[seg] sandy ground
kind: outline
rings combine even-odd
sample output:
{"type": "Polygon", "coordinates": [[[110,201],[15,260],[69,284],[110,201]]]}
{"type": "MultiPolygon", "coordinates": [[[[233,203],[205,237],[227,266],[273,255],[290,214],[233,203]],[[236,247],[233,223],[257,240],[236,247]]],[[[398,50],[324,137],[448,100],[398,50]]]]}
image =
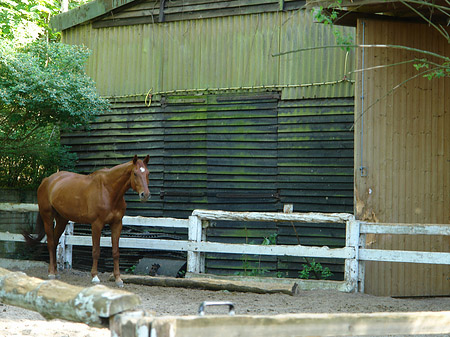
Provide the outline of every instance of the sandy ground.
{"type": "MultiPolygon", "coordinates": [[[[125,284],[125,290],[138,294],[142,300],[141,308],[153,312],[158,316],[169,315],[196,315],[200,304],[204,301],[230,301],[235,304],[236,314],[257,314],[268,315],[288,313],[324,313],[355,312],[386,312],[437,311],[450,310],[450,298],[397,299],[385,297],[377,297],[364,294],[350,294],[331,291],[309,291],[301,292],[299,296],[291,296],[284,294],[266,294],[240,293],[224,291],[210,291],[176,288],[171,288],[125,284]]],[[[57,320],[47,321],[38,313],[12,306],[0,303],[0,336],[72,337],[97,337],[110,336],[109,330],[105,329],[90,328],[83,324],[65,322],[57,320]]],[[[91,286],[89,273],[73,270],[62,272],[61,281],[84,287],[91,286]]],[[[46,279],[46,268],[33,268],[25,271],[28,275],[46,279]]],[[[109,273],[99,275],[103,285],[114,287],[114,283],[109,280],[109,273]]],[[[208,310],[206,314],[225,313],[225,309],[208,310]]]]}

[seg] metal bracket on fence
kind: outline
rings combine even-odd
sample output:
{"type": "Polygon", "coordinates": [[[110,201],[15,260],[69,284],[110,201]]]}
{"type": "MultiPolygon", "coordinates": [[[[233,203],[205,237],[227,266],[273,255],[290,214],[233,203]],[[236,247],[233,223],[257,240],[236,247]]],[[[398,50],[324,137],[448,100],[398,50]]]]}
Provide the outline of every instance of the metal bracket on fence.
{"type": "Polygon", "coordinates": [[[198,313],[200,316],[204,316],[205,314],[205,310],[207,306],[227,306],[230,308],[229,309],[228,315],[232,316],[235,315],[235,308],[233,303],[231,302],[214,302],[204,301],[200,306],[198,312],[198,313]]]}

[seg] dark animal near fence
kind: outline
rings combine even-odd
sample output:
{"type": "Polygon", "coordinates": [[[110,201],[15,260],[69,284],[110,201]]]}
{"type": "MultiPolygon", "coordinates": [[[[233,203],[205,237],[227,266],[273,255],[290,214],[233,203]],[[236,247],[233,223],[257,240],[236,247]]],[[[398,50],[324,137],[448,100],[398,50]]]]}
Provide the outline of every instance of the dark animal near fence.
{"type": "Polygon", "coordinates": [[[147,201],[150,196],[149,187],[149,172],[147,168],[149,157],[148,154],[144,160],[139,160],[136,155],[132,161],[118,165],[110,169],[103,169],[96,171],[89,175],[83,175],[65,171],[58,172],[43,180],[37,191],[39,210],[37,225],[38,236],[34,238],[28,233],[23,233],[27,243],[37,243],[47,234],[47,245],[50,257],[49,266],[49,278],[55,278],[57,272],[56,267],[56,248],[60,238],[69,220],[80,223],[89,223],[92,227],[92,252],[93,262],[91,272],[93,283],[99,283],[97,266],[100,253],[100,242],[101,232],[105,225],[109,223],[111,231],[112,252],[114,267],[114,275],[116,283],[120,288],[124,285],[120,276],[119,263],[119,239],[122,228],[122,221],[126,208],[124,197],[125,192],[130,188],[137,192],[142,202],[147,201]],[[57,225],[53,225],[54,219],[57,225]]]}

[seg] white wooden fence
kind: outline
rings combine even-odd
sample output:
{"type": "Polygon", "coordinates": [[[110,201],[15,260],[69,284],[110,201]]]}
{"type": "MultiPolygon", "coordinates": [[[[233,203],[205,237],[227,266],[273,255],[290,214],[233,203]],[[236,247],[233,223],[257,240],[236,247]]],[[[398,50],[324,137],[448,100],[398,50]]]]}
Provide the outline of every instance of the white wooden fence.
{"type": "MultiPolygon", "coordinates": [[[[373,261],[440,264],[450,264],[450,252],[427,252],[369,249],[365,247],[365,234],[450,235],[450,226],[437,224],[389,224],[362,222],[355,219],[353,215],[342,213],[286,213],[252,212],[235,212],[204,210],[195,210],[188,219],[130,217],[126,215],[123,219],[124,226],[130,225],[134,226],[184,228],[188,229],[188,240],[173,240],[130,238],[120,238],[119,247],[126,248],[177,251],[187,251],[187,273],[203,273],[205,269],[205,253],[222,253],[327,258],[345,259],[345,269],[344,282],[326,281],[316,282],[319,286],[348,292],[357,291],[364,292],[364,261],[373,261]],[[229,244],[206,241],[206,230],[211,220],[239,221],[296,222],[321,223],[346,223],[346,245],[342,248],[336,248],[295,245],[269,245],[229,244]]],[[[60,241],[58,252],[60,265],[70,268],[72,264],[71,247],[75,245],[91,246],[91,236],[74,236],[72,227],[68,226],[60,241]]],[[[0,204],[0,211],[37,211],[37,205],[27,204],[0,204]]],[[[23,241],[22,234],[0,233],[0,241],[23,241]]],[[[111,247],[110,237],[102,237],[100,245],[104,247],[111,247]]],[[[300,287],[311,287],[311,282],[300,282],[300,287]]]]}

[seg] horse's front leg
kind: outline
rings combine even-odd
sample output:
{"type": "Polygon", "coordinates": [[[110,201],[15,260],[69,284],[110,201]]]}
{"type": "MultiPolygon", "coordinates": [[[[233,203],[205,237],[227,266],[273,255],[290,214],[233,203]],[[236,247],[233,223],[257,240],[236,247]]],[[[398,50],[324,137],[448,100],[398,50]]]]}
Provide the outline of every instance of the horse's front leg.
{"type": "Polygon", "coordinates": [[[100,279],[98,277],[98,262],[100,255],[100,242],[101,232],[105,224],[101,223],[95,222],[91,224],[92,240],[92,267],[91,269],[92,283],[96,284],[100,283],[100,279]]]}
{"type": "Polygon", "coordinates": [[[111,232],[112,252],[113,261],[114,269],[113,271],[115,279],[115,282],[118,287],[123,287],[123,282],[120,276],[119,259],[120,255],[119,250],[119,241],[122,228],[122,219],[118,222],[110,225],[111,232]]]}

